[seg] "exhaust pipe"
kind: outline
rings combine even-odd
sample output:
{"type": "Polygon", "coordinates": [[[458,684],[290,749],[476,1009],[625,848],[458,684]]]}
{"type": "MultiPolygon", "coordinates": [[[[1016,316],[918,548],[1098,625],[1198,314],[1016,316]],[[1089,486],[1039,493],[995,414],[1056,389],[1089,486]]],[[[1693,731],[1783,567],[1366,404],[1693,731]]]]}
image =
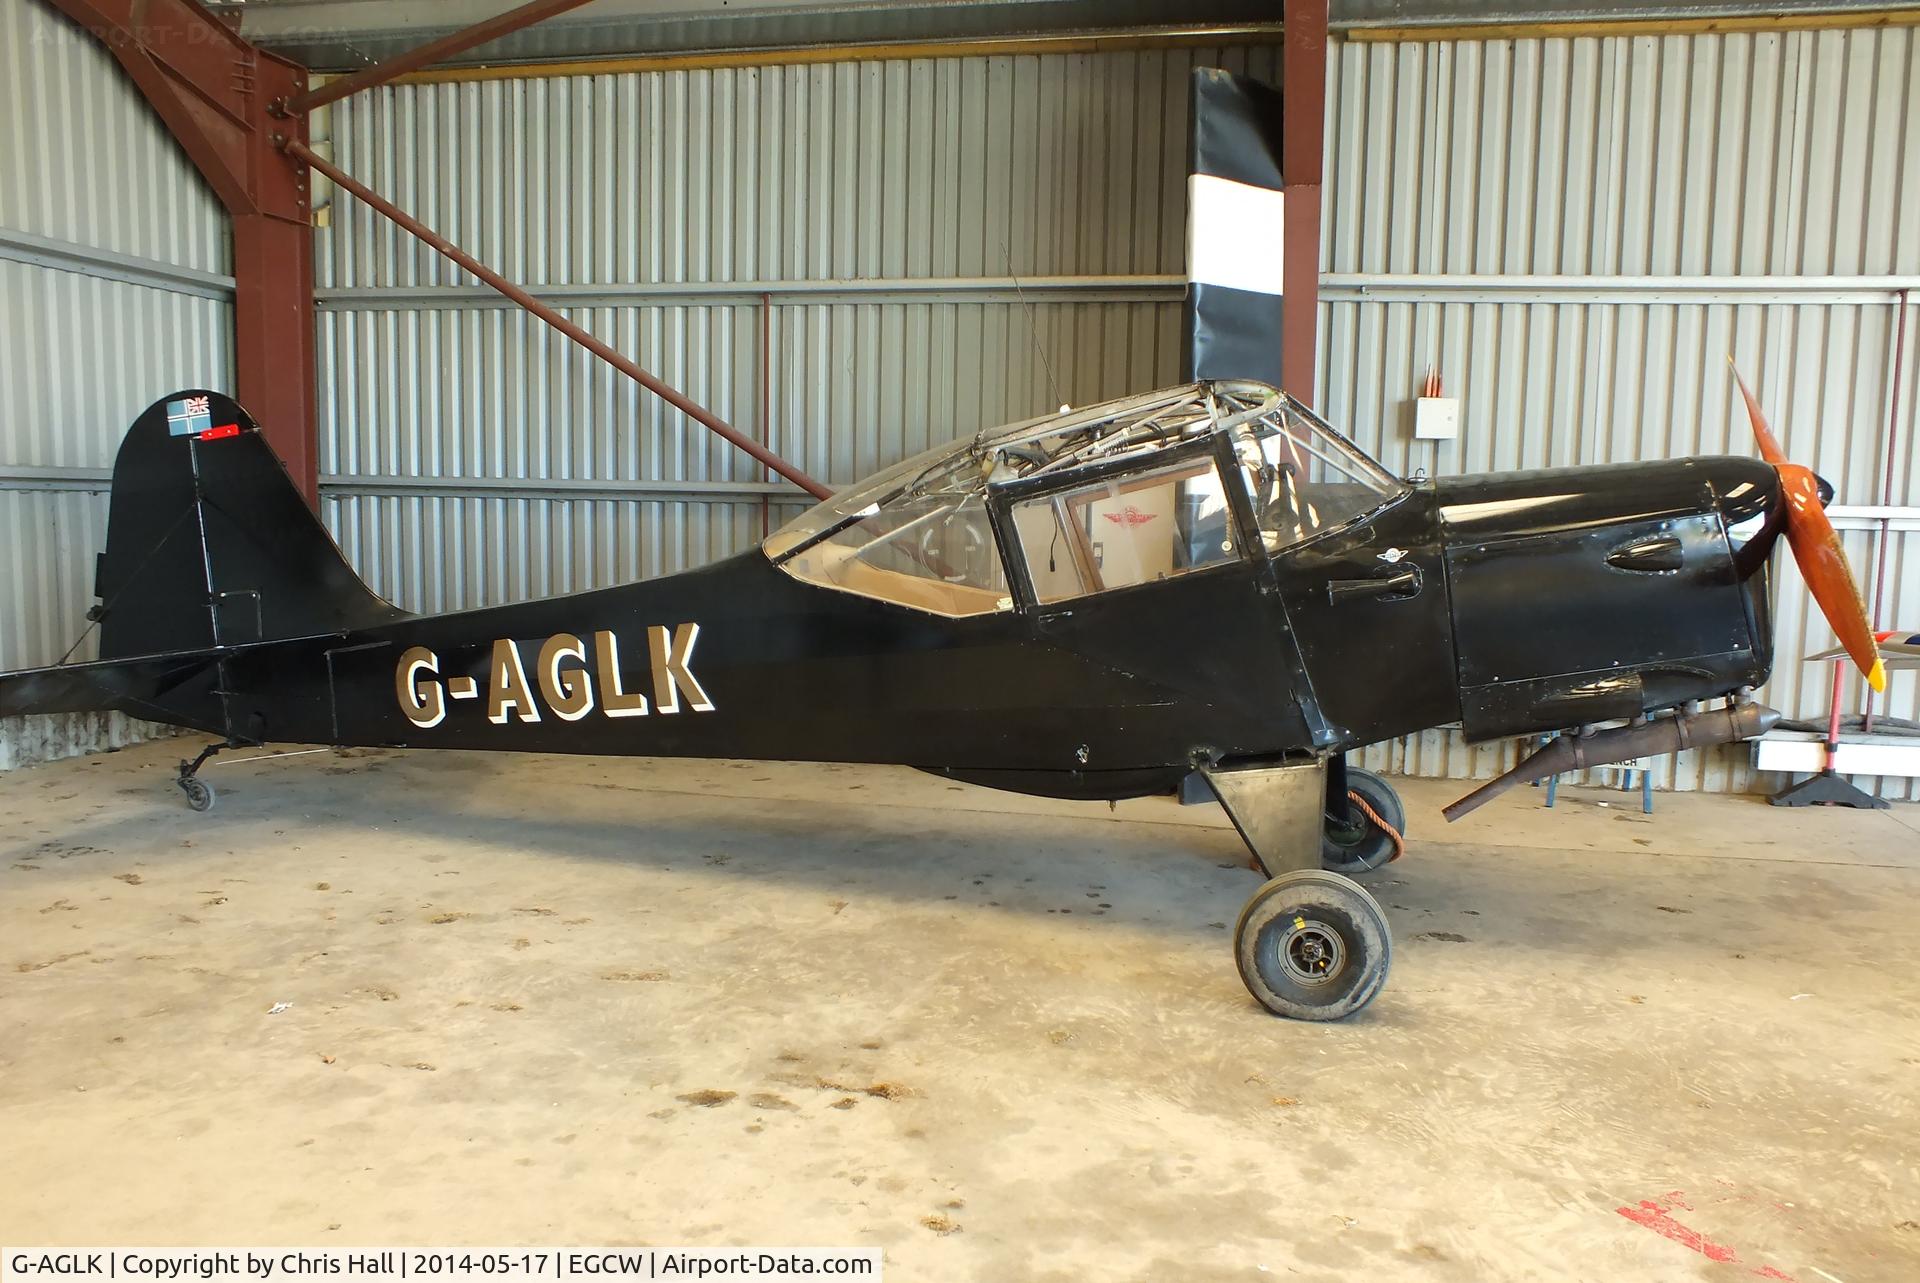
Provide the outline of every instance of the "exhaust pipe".
{"type": "Polygon", "coordinates": [[[1690,747],[1704,747],[1748,739],[1764,734],[1780,721],[1780,712],[1752,701],[1735,706],[1673,716],[1584,735],[1563,735],[1520,762],[1516,767],[1442,809],[1450,823],[1513,788],[1558,774],[1611,764],[1646,756],[1667,755],[1690,747]]]}

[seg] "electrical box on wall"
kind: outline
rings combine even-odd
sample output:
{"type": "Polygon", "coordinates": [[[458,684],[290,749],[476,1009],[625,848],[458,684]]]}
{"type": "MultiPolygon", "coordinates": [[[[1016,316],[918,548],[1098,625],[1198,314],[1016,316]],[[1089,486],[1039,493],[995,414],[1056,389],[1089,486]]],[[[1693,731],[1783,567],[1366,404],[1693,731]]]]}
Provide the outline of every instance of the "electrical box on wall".
{"type": "Polygon", "coordinates": [[[1423,396],[1417,399],[1415,407],[1414,436],[1419,439],[1452,440],[1459,436],[1459,399],[1455,397],[1423,396]]]}

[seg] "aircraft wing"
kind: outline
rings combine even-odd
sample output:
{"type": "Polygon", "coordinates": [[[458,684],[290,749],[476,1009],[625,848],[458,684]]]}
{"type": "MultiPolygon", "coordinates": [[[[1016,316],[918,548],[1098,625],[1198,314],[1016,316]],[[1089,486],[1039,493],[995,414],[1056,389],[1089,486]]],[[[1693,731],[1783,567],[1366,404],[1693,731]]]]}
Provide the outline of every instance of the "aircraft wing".
{"type": "Polygon", "coordinates": [[[138,715],[142,706],[156,704],[161,696],[216,662],[214,652],[188,653],[55,666],[0,675],[0,717],[23,715],[119,710],[138,715]]]}
{"type": "Polygon", "coordinates": [[[1879,649],[1887,668],[1897,668],[1920,667],[1920,644],[1906,643],[1882,643],[1879,649]]]}
{"type": "MultiPolygon", "coordinates": [[[[1903,668],[1920,668],[1920,634],[1896,634],[1895,639],[1883,640],[1878,645],[1878,650],[1884,664],[1888,669],[1903,668]]],[[[1808,657],[1808,662],[1833,660],[1847,657],[1847,651],[1842,646],[1808,657]]]]}

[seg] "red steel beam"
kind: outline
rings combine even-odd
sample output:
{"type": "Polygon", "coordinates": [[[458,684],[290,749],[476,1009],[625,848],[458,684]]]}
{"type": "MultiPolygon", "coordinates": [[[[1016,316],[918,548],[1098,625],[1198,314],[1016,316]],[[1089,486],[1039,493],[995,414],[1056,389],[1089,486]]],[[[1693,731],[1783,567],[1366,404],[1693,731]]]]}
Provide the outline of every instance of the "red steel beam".
{"type": "Polygon", "coordinates": [[[284,145],[285,153],[329,178],[332,182],[451,261],[710,430],[816,498],[826,500],[833,492],[810,476],[602,342],[521,287],[514,284],[296,140],[288,139],[284,145]]]}
{"type": "Polygon", "coordinates": [[[277,114],[302,116],[318,108],[494,40],[589,2],[589,0],[533,0],[519,7],[403,53],[299,95],[273,103],[277,114]]]}
{"type": "Polygon", "coordinates": [[[278,136],[304,141],[305,122],[274,120],[268,104],[306,91],[305,69],[250,45],[193,0],[47,0],[104,42],[227,209],[233,225],[235,393],[252,413],[309,503],[317,502],[316,372],[312,288],[312,251],[306,175],[285,163],[275,147],[278,136]]]}
{"type": "Polygon", "coordinates": [[[1285,290],[1282,317],[1282,369],[1284,386],[1307,403],[1313,403],[1317,366],[1317,337],[1324,136],[1329,14],[1329,0],[1284,0],[1282,89],[1283,113],[1282,167],[1285,193],[1283,240],[1285,290]]]}

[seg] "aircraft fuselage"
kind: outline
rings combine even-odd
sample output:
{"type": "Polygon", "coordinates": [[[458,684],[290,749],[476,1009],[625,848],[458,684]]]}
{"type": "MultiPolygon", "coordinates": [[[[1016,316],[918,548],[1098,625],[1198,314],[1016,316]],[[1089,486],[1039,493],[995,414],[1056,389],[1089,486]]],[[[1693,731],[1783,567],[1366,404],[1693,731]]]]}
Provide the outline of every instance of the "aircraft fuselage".
{"type": "Polygon", "coordinates": [[[900,763],[1021,792],[1111,798],[1167,790],[1197,764],[1335,752],[1456,722],[1474,739],[1556,730],[1730,693],[1765,681],[1772,655],[1765,531],[1738,554],[1726,530],[1766,509],[1777,492],[1772,469],[1742,458],[1715,458],[1471,477],[1422,484],[1366,518],[1300,547],[1072,601],[954,619],[794,579],[755,550],[688,573],[596,591],[433,617],[407,617],[341,634],[231,647],[218,667],[169,693],[166,708],[184,724],[251,740],[605,755],[684,756],[900,763]]]}

